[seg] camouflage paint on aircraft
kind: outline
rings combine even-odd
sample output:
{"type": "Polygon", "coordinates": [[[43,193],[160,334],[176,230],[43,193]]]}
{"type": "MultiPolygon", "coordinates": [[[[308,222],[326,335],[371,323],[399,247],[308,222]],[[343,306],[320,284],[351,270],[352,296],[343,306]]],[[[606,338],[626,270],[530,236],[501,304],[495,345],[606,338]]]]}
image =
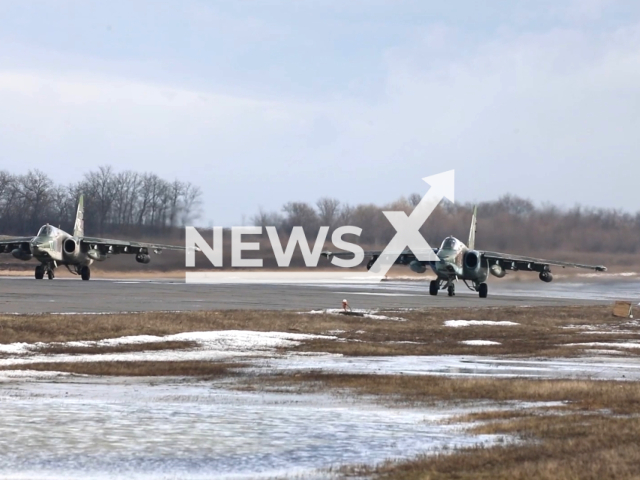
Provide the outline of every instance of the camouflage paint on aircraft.
{"type": "MultiPolygon", "coordinates": [[[[486,298],[488,294],[487,280],[489,273],[499,278],[505,277],[507,270],[535,271],[539,273],[539,278],[546,283],[554,280],[550,270],[550,266],[584,268],[599,271],[606,271],[606,267],[532,258],[495,252],[475,250],[477,214],[477,207],[475,207],[472,218],[468,246],[453,236],[446,237],[440,247],[433,249],[439,260],[426,262],[417,259],[415,253],[406,248],[398,257],[395,264],[408,265],[415,273],[424,273],[429,266],[438,278],[430,282],[430,295],[437,295],[439,290],[447,289],[449,297],[455,295],[455,281],[462,280],[468,288],[479,293],[479,297],[486,298]]],[[[370,258],[366,268],[371,268],[382,251],[369,251],[364,254],[370,258]]],[[[344,252],[322,252],[325,257],[340,256],[349,256],[353,254],[344,252]]]]}
{"type": "Polygon", "coordinates": [[[35,269],[35,279],[42,279],[46,273],[49,279],[54,279],[54,269],[61,265],[65,265],[73,273],[81,275],[83,280],[90,280],[90,265],[95,261],[103,261],[113,254],[135,254],[137,262],[145,264],[150,262],[150,252],[159,253],[164,249],[179,250],[184,250],[186,247],[90,237],[84,236],[84,213],[83,196],[80,196],[73,234],[73,236],[49,224],[42,226],[35,237],[3,238],[0,242],[0,253],[10,253],[16,258],[23,260],[37,259],[40,263],[35,269]]]}

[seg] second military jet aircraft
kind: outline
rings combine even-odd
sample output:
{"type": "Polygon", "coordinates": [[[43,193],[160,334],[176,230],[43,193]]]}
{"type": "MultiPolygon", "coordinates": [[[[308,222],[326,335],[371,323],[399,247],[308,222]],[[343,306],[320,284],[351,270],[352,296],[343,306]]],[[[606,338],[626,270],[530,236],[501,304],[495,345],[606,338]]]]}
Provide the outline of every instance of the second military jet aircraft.
{"type": "MultiPolygon", "coordinates": [[[[424,273],[429,267],[436,275],[436,279],[431,281],[429,291],[431,295],[437,295],[440,290],[447,290],[449,296],[455,295],[455,280],[462,280],[469,289],[478,292],[480,298],[487,298],[488,292],[487,277],[491,274],[499,278],[505,277],[507,270],[517,271],[518,270],[538,272],[540,280],[550,283],[553,279],[550,267],[574,267],[590,269],[597,271],[605,271],[607,267],[540,259],[475,249],[475,240],[477,216],[477,206],[473,213],[468,246],[453,236],[446,237],[440,247],[432,249],[439,259],[432,261],[420,261],[410,249],[404,250],[398,257],[395,263],[409,266],[415,273],[424,273]]],[[[370,259],[367,265],[369,270],[383,251],[364,252],[370,259]]],[[[324,256],[348,256],[352,253],[344,253],[324,252],[324,256]]]]}

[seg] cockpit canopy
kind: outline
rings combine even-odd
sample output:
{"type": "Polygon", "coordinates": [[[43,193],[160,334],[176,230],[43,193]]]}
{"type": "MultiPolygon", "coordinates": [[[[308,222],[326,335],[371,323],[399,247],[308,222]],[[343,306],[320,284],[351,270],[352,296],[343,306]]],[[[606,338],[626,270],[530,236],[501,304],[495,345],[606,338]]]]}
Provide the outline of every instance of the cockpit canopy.
{"type": "Polygon", "coordinates": [[[458,250],[461,246],[462,244],[454,237],[450,236],[446,238],[445,238],[441,245],[440,250],[458,250]]]}
{"type": "Polygon", "coordinates": [[[55,228],[48,224],[42,226],[38,232],[37,236],[51,236],[55,233],[55,228]]]}

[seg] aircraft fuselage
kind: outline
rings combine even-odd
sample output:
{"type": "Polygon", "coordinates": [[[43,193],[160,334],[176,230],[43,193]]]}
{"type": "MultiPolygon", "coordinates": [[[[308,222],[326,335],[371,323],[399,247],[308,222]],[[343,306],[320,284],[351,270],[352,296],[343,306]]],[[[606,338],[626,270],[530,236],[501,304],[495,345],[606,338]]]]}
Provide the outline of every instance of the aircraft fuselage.
{"type": "Polygon", "coordinates": [[[478,284],[486,281],[489,272],[488,265],[482,265],[480,254],[470,249],[463,243],[454,237],[447,237],[443,242],[442,246],[437,253],[438,260],[430,262],[430,266],[433,271],[440,279],[448,281],[458,279],[470,281],[478,284]]]}

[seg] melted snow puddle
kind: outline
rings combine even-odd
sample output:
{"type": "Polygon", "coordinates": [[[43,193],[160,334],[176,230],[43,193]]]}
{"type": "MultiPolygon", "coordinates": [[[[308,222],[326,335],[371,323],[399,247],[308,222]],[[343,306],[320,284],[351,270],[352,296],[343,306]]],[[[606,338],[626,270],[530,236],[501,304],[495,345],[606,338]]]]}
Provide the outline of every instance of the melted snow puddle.
{"type": "Polygon", "coordinates": [[[280,371],[300,370],[307,371],[318,370],[350,374],[413,375],[438,375],[455,377],[464,376],[580,379],[640,380],[640,365],[635,358],[605,358],[563,359],[531,359],[525,360],[507,359],[485,356],[443,355],[437,356],[346,357],[328,354],[309,357],[292,355],[282,358],[256,360],[252,363],[261,369],[280,371]]]}
{"type": "Polygon", "coordinates": [[[489,435],[471,435],[463,430],[470,425],[442,424],[444,420],[465,410],[388,408],[362,401],[356,402],[325,395],[285,394],[229,391],[205,382],[195,384],[169,383],[148,384],[134,379],[98,379],[83,377],[65,377],[64,381],[32,381],[0,385],[0,398],[3,420],[0,424],[0,475],[4,478],[131,478],[135,479],[176,478],[257,478],[289,476],[327,478],[326,467],[348,464],[375,464],[388,459],[408,458],[419,454],[494,442],[500,437],[489,435]]]}

